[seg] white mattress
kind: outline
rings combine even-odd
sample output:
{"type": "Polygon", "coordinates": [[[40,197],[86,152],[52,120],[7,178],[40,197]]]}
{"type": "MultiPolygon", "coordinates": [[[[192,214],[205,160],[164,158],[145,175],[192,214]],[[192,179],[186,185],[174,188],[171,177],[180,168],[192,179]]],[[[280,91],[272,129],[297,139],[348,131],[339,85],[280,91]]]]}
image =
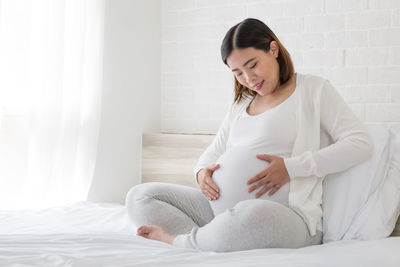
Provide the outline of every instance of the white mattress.
{"type": "Polygon", "coordinates": [[[227,253],[203,252],[187,249],[176,248],[164,243],[136,236],[136,226],[131,225],[124,206],[119,204],[81,202],[61,207],[37,211],[0,211],[0,266],[154,266],[219,266],[358,266],[362,267],[373,266],[400,266],[400,237],[392,237],[384,239],[368,241],[349,240],[296,249],[259,249],[227,253]]]}

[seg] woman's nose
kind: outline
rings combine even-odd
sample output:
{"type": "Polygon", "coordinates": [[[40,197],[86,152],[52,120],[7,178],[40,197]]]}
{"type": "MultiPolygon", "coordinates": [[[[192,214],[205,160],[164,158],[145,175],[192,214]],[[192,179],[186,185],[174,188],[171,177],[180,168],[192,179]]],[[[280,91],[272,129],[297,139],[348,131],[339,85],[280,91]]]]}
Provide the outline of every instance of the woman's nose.
{"type": "Polygon", "coordinates": [[[250,74],[246,74],[246,83],[250,85],[254,84],[255,80],[255,76],[253,74],[249,73],[250,74]]]}

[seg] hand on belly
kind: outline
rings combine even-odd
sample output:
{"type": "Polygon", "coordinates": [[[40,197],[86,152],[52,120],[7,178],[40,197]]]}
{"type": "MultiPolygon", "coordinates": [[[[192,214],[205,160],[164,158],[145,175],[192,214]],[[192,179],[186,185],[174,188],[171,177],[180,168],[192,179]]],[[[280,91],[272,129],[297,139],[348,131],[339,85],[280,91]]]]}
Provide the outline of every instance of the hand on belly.
{"type": "MultiPolygon", "coordinates": [[[[220,168],[213,173],[213,179],[219,188],[220,190],[220,197],[216,200],[210,201],[215,216],[229,208],[234,207],[238,202],[249,199],[255,199],[257,194],[261,189],[262,187],[256,189],[249,193],[248,191],[250,187],[247,183],[248,180],[269,166],[269,162],[258,158],[256,156],[260,152],[241,146],[235,146],[225,152],[216,162],[220,164],[220,168]]],[[[289,183],[287,183],[271,196],[268,195],[268,192],[260,196],[259,199],[266,199],[276,201],[283,204],[287,204],[289,188],[289,183]]]]}

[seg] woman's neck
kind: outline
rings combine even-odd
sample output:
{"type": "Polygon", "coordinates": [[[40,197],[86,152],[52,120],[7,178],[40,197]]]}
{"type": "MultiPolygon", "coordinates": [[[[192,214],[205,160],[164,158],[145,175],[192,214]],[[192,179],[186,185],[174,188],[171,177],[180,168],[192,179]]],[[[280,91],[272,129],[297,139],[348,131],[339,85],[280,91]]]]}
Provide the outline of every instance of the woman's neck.
{"type": "Polygon", "coordinates": [[[288,81],[284,84],[275,89],[273,93],[269,95],[263,96],[261,96],[257,94],[254,99],[255,101],[263,103],[279,98],[282,96],[286,96],[288,93],[289,95],[295,90],[296,86],[296,83],[297,73],[294,73],[288,81]]]}

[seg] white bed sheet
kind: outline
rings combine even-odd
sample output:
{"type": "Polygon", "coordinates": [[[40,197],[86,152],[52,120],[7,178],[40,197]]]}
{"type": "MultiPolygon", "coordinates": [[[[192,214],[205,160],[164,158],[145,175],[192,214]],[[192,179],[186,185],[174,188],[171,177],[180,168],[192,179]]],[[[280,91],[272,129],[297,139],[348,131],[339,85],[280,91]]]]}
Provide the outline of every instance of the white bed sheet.
{"type": "Polygon", "coordinates": [[[389,266],[400,267],[400,237],[393,237],[377,240],[366,241],[348,240],[297,249],[259,249],[226,253],[204,252],[188,249],[177,248],[164,243],[136,236],[136,227],[130,223],[124,206],[119,204],[82,202],[65,206],[37,211],[0,211],[0,266],[154,266],[303,266],[358,266],[362,267],[389,266]]]}

